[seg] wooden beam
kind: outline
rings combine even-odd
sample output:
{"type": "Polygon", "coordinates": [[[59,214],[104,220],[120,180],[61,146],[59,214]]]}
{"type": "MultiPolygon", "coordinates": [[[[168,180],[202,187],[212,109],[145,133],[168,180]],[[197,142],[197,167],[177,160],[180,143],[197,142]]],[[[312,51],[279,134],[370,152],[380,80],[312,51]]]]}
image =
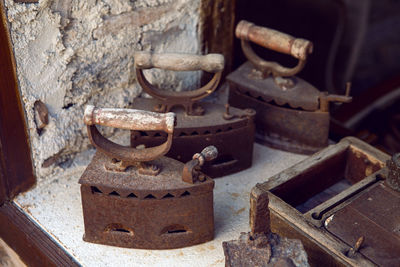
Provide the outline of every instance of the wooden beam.
{"type": "Polygon", "coordinates": [[[7,199],[11,199],[20,192],[25,191],[32,186],[35,182],[31,157],[31,153],[24,111],[21,100],[17,81],[15,60],[12,51],[12,49],[3,1],[0,1],[0,167],[2,170],[2,175],[0,175],[0,204],[7,199]]]}
{"type": "Polygon", "coordinates": [[[203,53],[222,53],[225,58],[225,65],[224,76],[232,71],[233,45],[236,1],[234,0],[201,0],[200,17],[200,25],[202,49],[203,53]]]}
{"type": "Polygon", "coordinates": [[[66,251],[52,238],[46,233],[12,202],[5,202],[0,208],[0,236],[21,258],[28,266],[80,266],[70,254],[66,251]]]}

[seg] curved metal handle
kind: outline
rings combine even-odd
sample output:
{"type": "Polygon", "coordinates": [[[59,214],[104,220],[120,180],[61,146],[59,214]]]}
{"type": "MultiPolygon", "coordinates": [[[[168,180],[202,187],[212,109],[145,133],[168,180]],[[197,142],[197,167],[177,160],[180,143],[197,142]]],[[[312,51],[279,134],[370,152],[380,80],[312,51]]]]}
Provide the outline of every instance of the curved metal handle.
{"type": "Polygon", "coordinates": [[[183,103],[187,101],[192,102],[199,100],[209,95],[216,90],[221,78],[224,65],[224,57],[220,54],[209,54],[204,56],[185,54],[153,54],[149,52],[136,52],[134,55],[136,70],[136,75],[139,83],[146,93],[162,101],[182,102],[183,103]],[[149,69],[151,68],[159,68],[177,71],[184,71],[203,70],[209,72],[214,73],[213,77],[207,84],[200,88],[195,90],[179,92],[169,91],[162,90],[151,84],[144,76],[143,69],[149,69]]]}
{"type": "Polygon", "coordinates": [[[99,108],[89,105],[85,108],[84,121],[88,128],[88,133],[91,143],[98,149],[109,156],[128,163],[150,161],[155,159],[167,153],[171,147],[175,120],[175,114],[170,112],[164,114],[146,111],[130,109],[106,108],[99,108]],[[96,124],[99,125],[124,129],[131,130],[154,130],[163,131],[168,134],[166,142],[158,146],[144,149],[138,149],[130,147],[126,147],[113,142],[104,137],[97,129],[96,124]]]}
{"type": "Polygon", "coordinates": [[[299,72],[304,67],[308,54],[312,53],[313,45],[310,41],[292,36],[269,28],[257,26],[250,22],[243,20],[238,23],[235,31],[236,37],[241,39],[242,49],[245,55],[257,68],[266,73],[271,73],[275,76],[292,76],[299,72]],[[259,45],[272,50],[293,56],[299,60],[297,66],[290,68],[284,67],[277,63],[264,60],[255,54],[249,43],[249,41],[253,42],[259,45]]]}
{"type": "Polygon", "coordinates": [[[139,69],[145,69],[158,68],[167,70],[180,71],[192,71],[201,70],[213,73],[221,72],[224,68],[224,59],[223,55],[219,54],[198,55],[179,53],[164,53],[160,54],[143,51],[133,53],[134,57],[135,67],[139,69]]]}

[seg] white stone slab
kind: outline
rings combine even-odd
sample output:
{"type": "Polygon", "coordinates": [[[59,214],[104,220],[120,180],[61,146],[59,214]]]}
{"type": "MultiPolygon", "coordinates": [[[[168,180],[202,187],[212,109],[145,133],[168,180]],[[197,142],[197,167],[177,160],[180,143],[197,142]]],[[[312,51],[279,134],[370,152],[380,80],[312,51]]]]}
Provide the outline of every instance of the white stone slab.
{"type": "Polygon", "coordinates": [[[86,167],[94,152],[93,150],[84,152],[77,156],[72,166],[68,168],[62,173],[56,176],[41,180],[37,186],[26,193],[19,195],[14,201],[65,248],[80,263],[84,266],[218,266],[224,266],[224,255],[221,242],[239,238],[239,233],[249,231],[248,219],[249,211],[249,194],[252,188],[256,183],[265,181],[270,177],[302,160],[305,156],[274,150],[261,145],[255,144],[254,151],[253,167],[247,170],[215,180],[214,201],[215,225],[215,237],[213,241],[186,248],[170,250],[148,250],[130,249],[87,243],[82,240],[84,230],[79,186],[78,179],[86,167]]]}

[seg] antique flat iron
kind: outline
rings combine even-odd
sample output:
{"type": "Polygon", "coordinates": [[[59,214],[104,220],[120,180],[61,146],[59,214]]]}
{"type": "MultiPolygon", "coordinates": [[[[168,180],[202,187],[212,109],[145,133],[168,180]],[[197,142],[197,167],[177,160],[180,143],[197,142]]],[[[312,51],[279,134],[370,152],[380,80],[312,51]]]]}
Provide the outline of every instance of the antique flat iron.
{"type": "Polygon", "coordinates": [[[349,95],[350,86],[348,85],[345,96],[328,94],[327,92],[321,92],[313,86],[295,75],[302,70],[306,62],[308,54],[312,52],[313,46],[311,42],[304,39],[299,39],[274,30],[258,26],[246,21],[241,21],[236,28],[236,37],[241,39],[242,49],[248,61],[227,77],[230,89],[229,96],[229,105],[240,108],[254,108],[256,112],[256,140],[271,147],[292,152],[309,154],[317,151],[328,145],[329,121],[329,102],[350,102],[352,98],[349,95]],[[272,50],[290,55],[299,60],[297,65],[292,68],[284,67],[277,63],[265,61],[254,52],[249,41],[272,50]]]}
{"type": "Polygon", "coordinates": [[[88,242],[131,248],[154,249],[169,249],[189,246],[212,240],[214,235],[213,196],[214,181],[199,170],[205,161],[213,160],[218,153],[215,147],[209,146],[200,153],[196,153],[190,161],[185,164],[171,158],[162,156],[170,149],[173,139],[175,115],[171,113],[164,114],[132,109],[117,109],[97,108],[87,105],[84,116],[84,121],[87,126],[90,141],[97,149],[93,159],[80,178],[85,233],[83,239],[88,242]],[[166,141],[158,146],[143,149],[122,146],[107,139],[99,132],[96,125],[113,127],[130,130],[144,130],[164,131],[167,135],[166,141]]]}
{"type": "MultiPolygon", "coordinates": [[[[215,160],[205,163],[202,169],[207,175],[214,178],[240,171],[251,166],[252,160],[254,129],[254,120],[255,112],[251,109],[239,109],[212,103],[197,102],[216,90],[221,78],[221,74],[224,66],[224,57],[219,54],[210,54],[203,56],[184,54],[155,54],[148,52],[136,52],[134,56],[137,79],[144,91],[153,97],[153,99],[135,99],[132,106],[137,109],[161,112],[176,111],[177,122],[173,136],[173,145],[166,155],[183,162],[190,160],[193,154],[200,149],[211,144],[216,146],[220,154],[215,160]],[[142,70],[151,68],[157,68],[178,71],[186,71],[203,70],[214,74],[213,78],[204,86],[196,90],[180,92],[173,92],[160,89],[148,82],[142,70]],[[178,106],[184,107],[184,111],[180,110],[173,110],[178,106]]],[[[147,147],[158,145],[165,141],[166,135],[156,131],[132,131],[130,144],[134,147],[143,144],[147,147]]]]}
{"type": "MultiPolygon", "coordinates": [[[[367,144],[360,140],[352,137],[346,137],[336,144],[326,148],[288,169],[270,178],[264,183],[258,184],[253,188],[252,193],[259,203],[266,202],[262,199],[268,194],[271,225],[272,231],[284,236],[301,240],[309,257],[311,266],[400,266],[400,154],[396,154],[392,157],[367,144]]],[[[252,206],[251,213],[257,212],[252,206]]]]}

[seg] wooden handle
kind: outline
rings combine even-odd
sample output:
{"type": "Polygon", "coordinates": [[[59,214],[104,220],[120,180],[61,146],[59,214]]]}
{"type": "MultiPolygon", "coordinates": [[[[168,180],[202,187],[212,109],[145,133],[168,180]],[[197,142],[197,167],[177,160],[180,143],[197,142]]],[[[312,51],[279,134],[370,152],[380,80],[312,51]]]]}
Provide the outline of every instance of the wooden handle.
{"type": "Polygon", "coordinates": [[[213,73],[221,72],[224,68],[224,56],[220,54],[211,54],[200,56],[202,55],[185,54],[171,53],[159,54],[143,51],[135,52],[134,57],[135,64],[136,68],[140,69],[144,69],[157,68],[176,71],[190,71],[203,70],[208,72],[213,73]]]}
{"type": "Polygon", "coordinates": [[[313,44],[309,41],[304,39],[294,37],[290,35],[271,29],[264,27],[257,26],[250,22],[243,20],[238,23],[236,30],[236,37],[244,40],[253,42],[259,45],[272,50],[290,55],[296,58],[301,60],[305,60],[308,54],[312,53],[313,48],[313,44]]]}
{"type": "Polygon", "coordinates": [[[91,105],[87,105],[84,114],[84,123],[88,125],[99,125],[129,130],[156,131],[163,131],[169,134],[173,132],[175,120],[175,114],[171,112],[167,113],[158,113],[147,111],[131,109],[107,108],[97,108],[91,105]]]}

